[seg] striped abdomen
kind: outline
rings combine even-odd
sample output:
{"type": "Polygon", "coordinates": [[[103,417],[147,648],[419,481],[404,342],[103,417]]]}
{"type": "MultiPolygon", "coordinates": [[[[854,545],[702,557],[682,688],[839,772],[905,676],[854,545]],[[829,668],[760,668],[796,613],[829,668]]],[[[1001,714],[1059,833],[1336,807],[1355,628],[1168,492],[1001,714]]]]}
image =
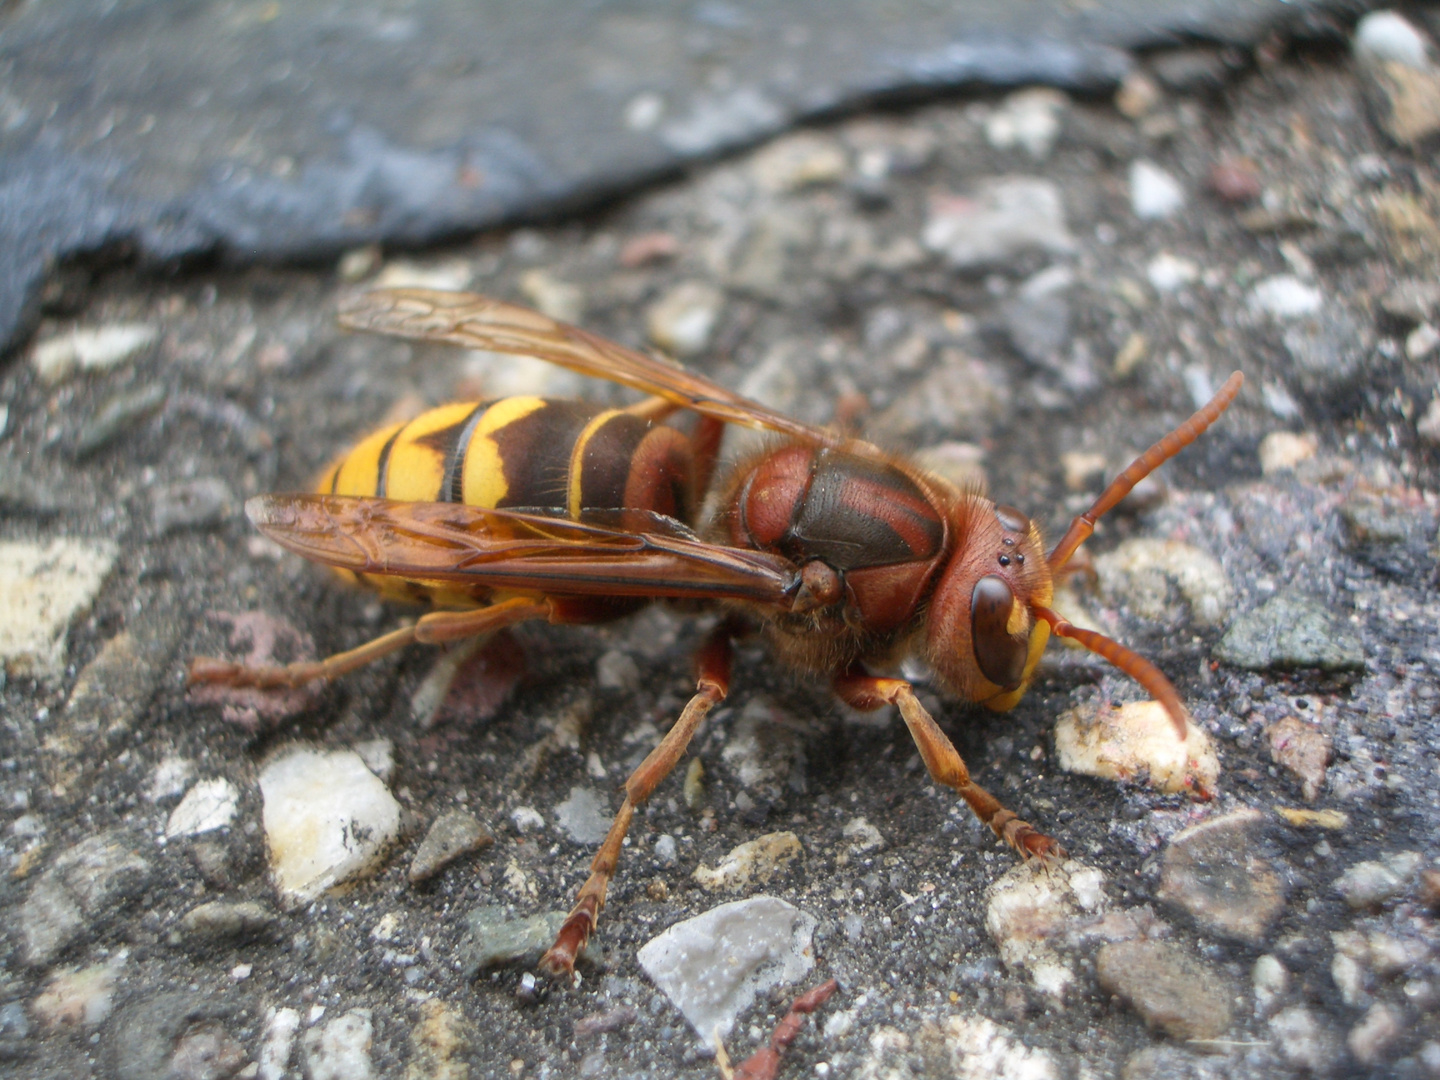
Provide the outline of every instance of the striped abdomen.
{"type": "MultiPolygon", "coordinates": [[[[488,508],[547,510],[579,520],[585,510],[639,509],[664,514],[689,523],[696,507],[690,442],[680,431],[623,412],[587,403],[531,397],[511,397],[492,402],[455,403],[429,410],[411,421],[377,430],[323,473],[316,490],[333,494],[381,497],[406,501],[455,502],[488,508]]],[[[390,595],[414,598],[456,599],[394,579],[367,578],[368,582],[390,595]]]]}

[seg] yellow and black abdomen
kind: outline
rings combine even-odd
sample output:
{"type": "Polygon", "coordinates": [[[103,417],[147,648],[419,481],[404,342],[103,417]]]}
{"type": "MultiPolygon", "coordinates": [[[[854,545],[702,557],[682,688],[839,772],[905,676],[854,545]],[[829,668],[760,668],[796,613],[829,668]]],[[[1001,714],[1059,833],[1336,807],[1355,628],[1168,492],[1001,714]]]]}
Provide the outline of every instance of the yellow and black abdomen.
{"type": "MultiPolygon", "coordinates": [[[[316,490],[340,495],[371,496],[407,501],[453,502],[488,508],[537,510],[580,520],[586,511],[634,509],[663,514],[690,524],[696,505],[693,456],[689,440],[682,432],[624,412],[584,402],[513,396],[493,402],[462,402],[436,407],[407,422],[380,429],[364,439],[323,473],[316,490]]],[[[366,582],[392,597],[447,602],[482,599],[392,578],[366,576],[366,582]]]]}

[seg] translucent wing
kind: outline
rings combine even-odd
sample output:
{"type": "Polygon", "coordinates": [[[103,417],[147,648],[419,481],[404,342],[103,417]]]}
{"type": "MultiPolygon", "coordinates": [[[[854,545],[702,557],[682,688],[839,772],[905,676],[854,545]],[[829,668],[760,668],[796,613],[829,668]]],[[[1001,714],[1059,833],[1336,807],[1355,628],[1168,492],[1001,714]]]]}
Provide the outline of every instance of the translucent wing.
{"type": "Polygon", "coordinates": [[[339,320],[342,326],[420,340],[441,341],[465,347],[538,357],[582,374],[626,385],[705,415],[744,426],[768,429],[821,445],[838,446],[846,441],[839,435],[798,421],[736,394],[696,374],[523,307],[476,294],[411,288],[374,290],[341,306],[339,320]]]}
{"type": "Polygon", "coordinates": [[[643,513],[626,523],[643,525],[653,516],[654,531],[635,531],[529,513],[444,503],[414,502],[305,493],[257,496],[246,503],[247,514],[260,530],[286,548],[308,559],[358,573],[533,591],[550,595],[721,598],[785,606],[799,583],[797,567],[786,559],[760,552],[704,543],[673,520],[643,513]]]}

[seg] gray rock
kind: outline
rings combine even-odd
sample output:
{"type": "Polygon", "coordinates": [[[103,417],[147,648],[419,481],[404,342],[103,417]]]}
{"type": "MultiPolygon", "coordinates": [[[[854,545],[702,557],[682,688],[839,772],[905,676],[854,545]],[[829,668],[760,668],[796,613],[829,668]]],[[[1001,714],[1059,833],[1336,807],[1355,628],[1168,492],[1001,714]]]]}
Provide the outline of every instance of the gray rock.
{"type": "Polygon", "coordinates": [[[101,450],[113,443],[161,409],[168,395],[168,389],[161,383],[150,383],[123,392],[107,400],[76,435],[75,452],[77,457],[84,458],[101,450]]]}
{"type": "Polygon", "coordinates": [[[1277,594],[1258,608],[1236,619],[1216,647],[1214,655],[1223,662],[1252,671],[1311,669],[1332,673],[1362,671],[1365,665],[1364,649],[1358,634],[1349,623],[1337,618],[1319,601],[1294,591],[1284,591],[1277,594]]]}
{"type": "Polygon", "coordinates": [[[417,849],[408,872],[408,877],[412,884],[427,880],[460,856],[486,847],[493,843],[494,839],[475,816],[464,810],[452,810],[437,817],[417,849]]]}
{"type": "Polygon", "coordinates": [[[241,940],[264,934],[276,924],[277,917],[271,909],[255,901],[213,901],[195,906],[183,916],[177,928],[177,938],[187,943],[198,945],[219,941],[241,940]]]}
{"type": "Polygon", "coordinates": [[[225,482],[215,477],[203,477],[158,488],[152,495],[152,521],[154,533],[160,537],[177,530],[189,528],[203,529],[219,525],[238,511],[239,503],[225,482]]]}
{"type": "Polygon", "coordinates": [[[46,964],[135,899],[150,881],[153,866],[135,850],[140,846],[130,834],[117,830],[95,835],[62,852],[36,882],[21,909],[19,926],[26,963],[40,967],[46,964]]]}
{"type": "Polygon", "coordinates": [[[815,964],[811,943],[816,919],[779,898],[758,896],[715,907],[699,916],[676,924],[640,948],[638,955],[639,964],[689,1022],[701,1040],[713,1047],[717,1038],[725,1038],[737,1018],[760,994],[801,979],[815,964]]]}
{"type": "Polygon", "coordinates": [[[1214,818],[1181,831],[1173,838],[1163,854],[1159,897],[1166,903],[1187,912],[1205,928],[1223,936],[1258,945],[1285,907],[1286,885],[1263,847],[1262,836],[1264,817],[1258,810],[1245,809],[1214,818]]]}
{"type": "Polygon", "coordinates": [[[1125,999],[1151,1027],[1157,1028],[1176,1039],[1213,1039],[1222,1036],[1231,1024],[1233,991],[1223,973],[1176,946],[1165,942],[1141,940],[1103,945],[1096,957],[1096,973],[1104,989],[1125,999]]]}
{"type": "MultiPolygon", "coordinates": [[[[467,933],[456,949],[456,963],[466,979],[471,979],[488,968],[513,964],[533,968],[552,943],[569,912],[551,911],[523,918],[514,918],[505,906],[486,906],[475,909],[466,917],[467,933]]],[[[598,948],[593,938],[580,955],[581,961],[592,964],[599,960],[598,948]]]]}
{"type": "Polygon", "coordinates": [[[123,1009],[108,1030],[109,1073],[116,1080],[155,1080],[158,1076],[180,1080],[222,1080],[235,1075],[246,1063],[247,1055],[225,1026],[232,1010],[220,1003],[184,990],[144,998],[123,1009]]]}
{"type": "Polygon", "coordinates": [[[1422,858],[1416,851],[1390,853],[1381,860],[1370,860],[1358,863],[1346,870],[1335,882],[1335,887],[1350,907],[1361,910],[1377,908],[1386,902],[1402,894],[1409,888],[1421,866],[1422,858]]]}
{"type": "Polygon", "coordinates": [[[979,183],[972,197],[951,199],[934,204],[921,237],[926,247],[944,256],[952,267],[969,270],[1005,266],[1022,253],[1039,250],[1055,256],[1073,253],[1077,244],[1068,229],[1060,188],[1052,181],[1032,176],[991,177],[979,183]]]}
{"type": "Polygon", "coordinates": [[[567,798],[555,807],[554,816],[557,824],[576,843],[588,846],[599,844],[605,837],[614,816],[608,801],[592,788],[572,787],[567,798]]]}

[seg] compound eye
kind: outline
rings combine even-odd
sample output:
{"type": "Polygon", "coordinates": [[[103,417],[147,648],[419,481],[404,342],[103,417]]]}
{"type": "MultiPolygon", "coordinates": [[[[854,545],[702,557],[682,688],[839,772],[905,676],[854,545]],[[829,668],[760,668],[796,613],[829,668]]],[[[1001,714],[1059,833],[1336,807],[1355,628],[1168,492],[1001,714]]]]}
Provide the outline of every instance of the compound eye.
{"type": "Polygon", "coordinates": [[[1022,512],[1014,507],[1006,505],[995,505],[996,516],[1003,528],[1010,532],[1026,535],[1030,532],[1031,526],[1030,519],[1022,512]]]}
{"type": "Polygon", "coordinates": [[[975,658],[982,674],[993,683],[1007,690],[1017,689],[1022,681],[1029,650],[1028,638],[1015,638],[1007,629],[1015,599],[1009,584],[999,576],[985,576],[978,581],[972,593],[972,644],[975,658]]]}

